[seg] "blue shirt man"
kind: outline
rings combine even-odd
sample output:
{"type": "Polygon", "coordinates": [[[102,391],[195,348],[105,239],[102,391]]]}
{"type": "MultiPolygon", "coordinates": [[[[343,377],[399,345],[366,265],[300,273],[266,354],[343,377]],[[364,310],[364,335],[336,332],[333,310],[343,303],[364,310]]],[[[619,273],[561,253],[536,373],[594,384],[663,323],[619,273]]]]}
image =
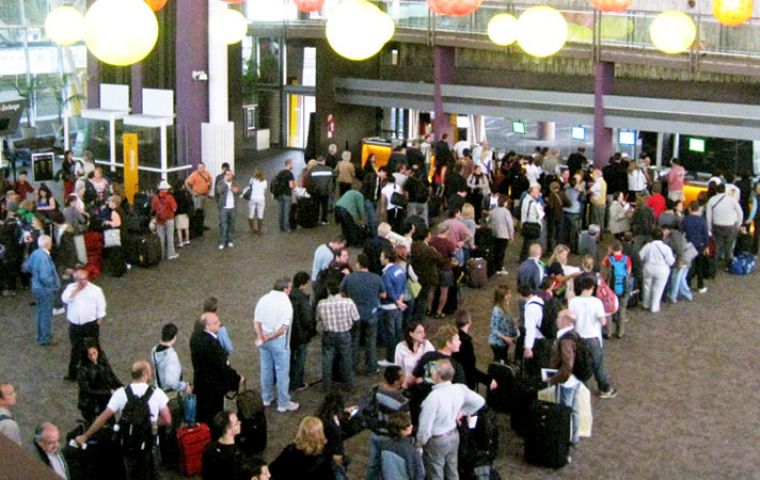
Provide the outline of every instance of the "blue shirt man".
{"type": "Polygon", "coordinates": [[[52,340],[51,326],[54,304],[54,295],[60,288],[60,279],[55,265],[50,255],[52,240],[50,236],[43,235],[38,238],[38,247],[30,256],[26,264],[26,269],[32,276],[32,291],[36,300],[35,310],[37,325],[37,343],[42,346],[51,346],[57,343],[52,340]]]}

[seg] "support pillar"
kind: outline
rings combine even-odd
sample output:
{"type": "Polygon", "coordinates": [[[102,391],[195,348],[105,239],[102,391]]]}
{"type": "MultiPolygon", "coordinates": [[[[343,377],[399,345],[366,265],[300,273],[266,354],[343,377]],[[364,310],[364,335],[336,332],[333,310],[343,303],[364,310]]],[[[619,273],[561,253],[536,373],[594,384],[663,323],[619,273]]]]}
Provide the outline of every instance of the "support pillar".
{"type": "Polygon", "coordinates": [[[436,140],[440,140],[444,132],[448,133],[450,138],[454,138],[454,132],[449,117],[443,110],[442,84],[452,84],[454,79],[455,57],[455,47],[440,47],[438,46],[434,48],[434,116],[433,129],[436,140]]]}
{"type": "Polygon", "coordinates": [[[548,122],[538,121],[537,124],[538,135],[538,139],[542,141],[554,141],[556,136],[556,126],[555,122],[548,122]]]}
{"type": "MultiPolygon", "coordinates": [[[[94,109],[100,107],[100,100],[101,66],[99,60],[91,53],[87,49],[87,75],[86,108],[94,109]]],[[[96,0],[87,0],[87,7],[89,8],[96,0]]]]}
{"type": "Polygon", "coordinates": [[[142,105],[143,75],[143,62],[139,62],[130,66],[130,103],[131,113],[135,114],[139,114],[143,112],[142,105]]]}
{"type": "Polygon", "coordinates": [[[611,94],[614,86],[614,63],[608,62],[596,62],[595,67],[595,76],[594,83],[595,87],[594,102],[594,128],[593,132],[594,146],[594,166],[600,168],[607,164],[609,158],[613,153],[613,134],[612,129],[604,127],[604,113],[603,96],[611,94]]]}
{"type": "Polygon", "coordinates": [[[175,62],[176,88],[177,152],[178,164],[190,164],[194,166],[201,162],[202,155],[201,134],[201,124],[208,121],[209,109],[209,94],[207,82],[193,80],[192,71],[208,72],[208,3],[201,1],[179,1],[174,3],[176,8],[176,47],[175,62]]]}

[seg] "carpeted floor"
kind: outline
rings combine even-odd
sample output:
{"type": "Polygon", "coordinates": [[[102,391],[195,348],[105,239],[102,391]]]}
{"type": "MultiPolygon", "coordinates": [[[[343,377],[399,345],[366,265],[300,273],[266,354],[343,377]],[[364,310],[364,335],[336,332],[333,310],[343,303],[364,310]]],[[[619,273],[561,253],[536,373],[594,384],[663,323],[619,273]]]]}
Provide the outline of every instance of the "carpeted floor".
{"type": "MultiPolygon", "coordinates": [[[[695,302],[666,305],[658,315],[632,310],[626,338],[606,342],[606,361],[611,380],[620,393],[616,399],[594,401],[594,435],[573,450],[573,462],[558,472],[529,466],[522,460],[522,441],[509,430],[507,417],[501,417],[501,449],[496,465],[503,478],[718,479],[760,478],[757,467],[760,375],[754,371],[760,322],[755,305],[758,276],[738,277],[720,274],[704,295],[695,294],[695,302]]],[[[109,314],[100,334],[104,348],[121,380],[128,381],[128,367],[136,359],[147,359],[151,347],[159,341],[161,325],[172,320],[181,328],[177,348],[188,380],[192,378],[188,341],[192,324],[199,315],[203,298],[214,295],[220,299],[220,314],[236,346],[230,362],[258,388],[258,356],[252,344],[252,313],[256,300],[270,289],[276,278],[311,269],[313,250],[339,231],[334,225],[284,234],[277,230],[275,202],[267,203],[265,235],[250,235],[245,220],[246,208],[239,209],[235,247],[218,252],[215,204],[209,203],[206,236],[179,251],[180,257],[151,269],[134,269],[121,279],[103,277],[95,282],[105,290],[109,314]]],[[[43,348],[34,345],[34,317],[30,291],[13,298],[0,298],[0,346],[0,378],[15,384],[19,400],[14,412],[28,441],[37,422],[51,420],[67,432],[78,417],[75,385],[63,381],[69,350],[63,315],[54,319],[54,334],[63,341],[57,347],[43,348]]],[[[516,245],[510,245],[507,256],[508,277],[494,277],[485,289],[464,289],[464,307],[471,310],[475,323],[473,331],[480,362],[484,368],[491,356],[487,343],[492,288],[501,281],[515,287],[516,245]]],[[[302,410],[291,415],[268,411],[270,438],[264,457],[271,461],[293,437],[301,417],[314,411],[323,395],[320,386],[293,395],[302,410]]],[[[243,163],[239,182],[245,183],[254,165],[264,167],[270,179],[286,158],[295,158],[300,171],[303,156],[297,152],[281,152],[243,163]]],[[[369,438],[366,433],[349,440],[347,448],[354,461],[350,469],[351,478],[362,478],[369,438]]],[[[308,381],[320,378],[319,341],[311,343],[307,365],[308,381]]],[[[355,401],[376,380],[360,376],[360,384],[347,394],[355,401]]],[[[442,322],[437,320],[428,327],[429,332],[442,322]]],[[[168,471],[165,478],[176,478],[168,471]]]]}

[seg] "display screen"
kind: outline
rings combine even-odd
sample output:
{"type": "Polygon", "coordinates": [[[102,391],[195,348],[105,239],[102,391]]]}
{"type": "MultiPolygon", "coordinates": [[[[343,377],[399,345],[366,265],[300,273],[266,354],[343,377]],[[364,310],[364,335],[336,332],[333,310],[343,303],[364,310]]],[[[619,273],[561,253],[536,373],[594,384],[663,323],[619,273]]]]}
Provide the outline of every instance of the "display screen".
{"type": "Polygon", "coordinates": [[[689,151],[703,153],[705,152],[705,139],[699,138],[689,138],[689,151]]]}
{"type": "Polygon", "coordinates": [[[525,123],[522,121],[516,120],[518,121],[512,121],[512,127],[513,133],[521,135],[525,135],[526,131],[525,123]]]}
{"type": "Polygon", "coordinates": [[[619,131],[618,143],[621,145],[636,145],[636,136],[635,131],[625,130],[619,131]]]}
{"type": "Polygon", "coordinates": [[[575,140],[585,140],[585,128],[581,126],[571,127],[571,138],[575,140]]]}

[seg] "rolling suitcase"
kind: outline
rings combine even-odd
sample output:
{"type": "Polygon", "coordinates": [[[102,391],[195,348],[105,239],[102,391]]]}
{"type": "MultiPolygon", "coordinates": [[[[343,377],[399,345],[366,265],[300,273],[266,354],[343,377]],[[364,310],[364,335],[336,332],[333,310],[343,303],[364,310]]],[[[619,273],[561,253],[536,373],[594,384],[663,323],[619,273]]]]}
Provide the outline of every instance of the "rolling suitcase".
{"type": "Polygon", "coordinates": [[[515,386],[510,408],[510,425],[513,431],[519,435],[523,436],[527,433],[530,415],[531,405],[537,400],[538,388],[535,383],[525,378],[518,378],[514,385],[515,386]]]}
{"type": "Polygon", "coordinates": [[[485,286],[488,280],[487,268],[487,261],[483,258],[470,258],[467,262],[466,266],[467,272],[467,284],[473,288],[481,288],[485,286]]]}
{"type": "Polygon", "coordinates": [[[209,428],[206,424],[201,423],[196,425],[179,428],[177,432],[178,451],[179,455],[178,468],[180,473],[185,476],[193,476],[201,473],[202,469],[202,459],[203,453],[207,445],[211,443],[211,436],[209,428]]]}
{"type": "Polygon", "coordinates": [[[158,264],[162,257],[162,253],[160,241],[157,235],[153,233],[143,235],[129,236],[126,241],[125,250],[126,259],[127,263],[134,264],[144,268],[150,267],[158,264]]]}
{"type": "Polygon", "coordinates": [[[261,398],[259,393],[252,389],[248,389],[239,393],[237,399],[237,412],[241,425],[241,431],[236,443],[244,454],[249,456],[257,454],[263,451],[267,445],[267,420],[261,398]]]}
{"type": "Polygon", "coordinates": [[[491,377],[497,382],[498,386],[495,390],[488,390],[486,399],[488,407],[496,411],[506,413],[511,413],[514,400],[517,382],[520,374],[520,367],[515,364],[506,364],[498,362],[494,362],[489,365],[487,373],[491,377]]]}
{"type": "Polygon", "coordinates": [[[204,226],[205,222],[205,211],[202,209],[196,209],[190,214],[189,223],[189,230],[190,238],[193,239],[203,236],[205,228],[204,226]]]}
{"type": "Polygon", "coordinates": [[[525,438],[525,447],[524,451],[526,461],[534,465],[556,468],[560,468],[566,465],[569,452],[571,428],[571,418],[572,408],[565,405],[535,400],[531,406],[525,438]]]}
{"type": "Polygon", "coordinates": [[[319,206],[316,200],[310,197],[303,197],[298,199],[298,202],[294,205],[297,209],[296,214],[296,218],[297,226],[304,228],[314,228],[318,225],[319,217],[319,206]]]}

